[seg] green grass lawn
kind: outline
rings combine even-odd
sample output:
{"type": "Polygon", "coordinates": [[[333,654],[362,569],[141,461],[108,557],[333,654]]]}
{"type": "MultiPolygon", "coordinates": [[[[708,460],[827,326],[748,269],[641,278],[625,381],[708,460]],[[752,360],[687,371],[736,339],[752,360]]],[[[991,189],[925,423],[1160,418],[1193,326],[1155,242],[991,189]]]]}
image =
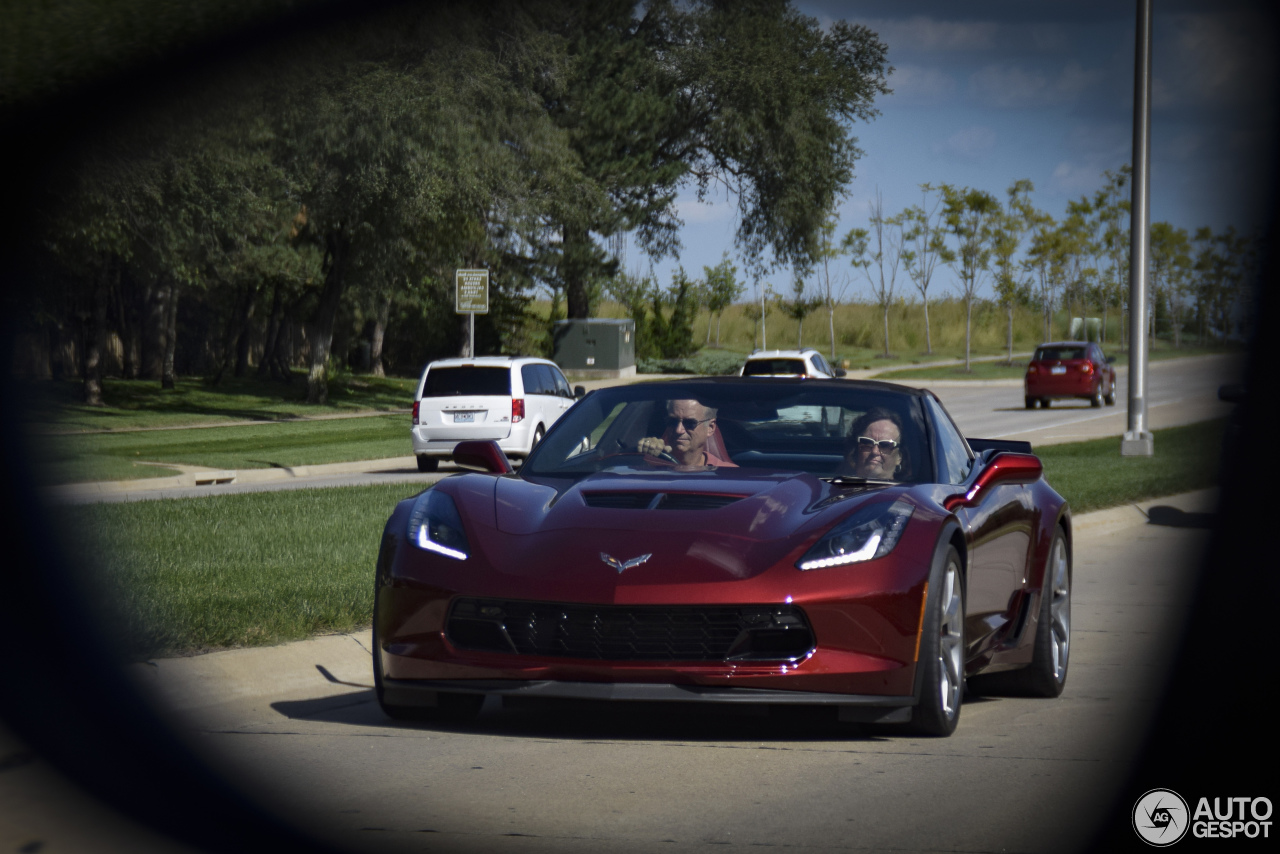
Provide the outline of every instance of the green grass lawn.
{"type": "Polygon", "coordinates": [[[162,390],[158,381],[146,380],[104,379],[104,407],[88,407],[81,402],[82,384],[75,380],[29,382],[24,385],[25,400],[21,401],[24,418],[35,433],[115,430],[231,423],[242,421],[267,421],[372,411],[407,410],[412,404],[417,379],[342,375],[329,382],[329,402],[323,406],[306,404],[306,376],[296,371],[290,382],[245,378],[227,378],[215,385],[198,378],[180,378],[173,390],[162,390]]]}
{"type": "MultiPolygon", "coordinates": [[[[1012,363],[1003,359],[984,362],[971,362],[971,370],[966,372],[963,365],[963,357],[958,358],[956,366],[938,366],[926,368],[904,368],[879,373],[873,378],[891,381],[897,379],[961,379],[974,380],[1023,379],[1028,361],[1027,357],[1016,357],[1012,363]]],[[[1175,350],[1170,343],[1156,339],[1149,351],[1150,361],[1158,361],[1195,356],[1229,353],[1244,353],[1238,348],[1193,347],[1188,345],[1175,350]]],[[[1115,351],[1104,346],[1104,353],[1115,357],[1114,366],[1120,367],[1128,364],[1128,353],[1115,351]]]]}
{"type": "Polygon", "coordinates": [[[267,645],[327,632],[347,631],[370,624],[374,564],[383,525],[397,501],[418,491],[418,487],[403,484],[396,486],[338,488],[61,508],[67,522],[82,534],[74,543],[79,566],[92,566],[96,575],[85,583],[87,592],[108,604],[110,633],[130,658],[241,646],[267,645]]]}
{"type": "Polygon", "coordinates": [[[99,480],[131,479],[174,474],[174,469],[138,463],[165,462],[225,469],[245,469],[283,467],[407,456],[412,453],[409,431],[411,419],[404,414],[308,421],[296,421],[190,429],[32,436],[38,464],[34,467],[47,484],[58,484],[99,480]]]}
{"type": "MultiPolygon", "coordinates": [[[[132,658],[220,648],[279,643],[325,632],[349,631],[369,625],[372,612],[373,570],[382,528],[396,502],[417,492],[417,486],[403,485],[317,489],[189,499],[62,507],[58,512],[66,530],[80,532],[72,544],[82,566],[93,567],[88,590],[110,604],[112,631],[132,658]]],[[[1118,438],[1046,447],[1040,451],[1048,481],[1068,499],[1075,513],[1211,486],[1216,482],[1223,421],[1156,431],[1154,458],[1120,458],[1118,438]]]]}

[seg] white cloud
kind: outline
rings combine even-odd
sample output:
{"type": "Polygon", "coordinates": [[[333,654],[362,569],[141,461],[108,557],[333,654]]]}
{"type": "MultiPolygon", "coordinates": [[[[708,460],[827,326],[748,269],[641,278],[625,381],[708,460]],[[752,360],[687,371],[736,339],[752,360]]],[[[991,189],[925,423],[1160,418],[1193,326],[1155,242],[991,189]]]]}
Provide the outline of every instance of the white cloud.
{"type": "Polygon", "coordinates": [[[1081,163],[1063,161],[1056,166],[1051,176],[1051,188],[1069,197],[1091,194],[1102,185],[1101,175],[1104,170],[1095,162],[1081,163]]]}
{"type": "Polygon", "coordinates": [[[872,19],[863,22],[889,46],[891,54],[897,45],[912,51],[973,51],[988,50],[995,47],[999,27],[995,22],[972,21],[950,21],[917,15],[906,19],[872,19]]]}
{"type": "Polygon", "coordinates": [[[1004,65],[989,65],[971,75],[969,88],[971,96],[984,105],[1002,108],[1038,107],[1074,103],[1083,92],[1103,79],[1103,71],[1085,69],[1079,62],[1070,61],[1053,77],[1041,71],[1018,66],[1004,65]]]}
{"type": "Polygon", "coordinates": [[[956,156],[968,160],[978,160],[983,158],[994,149],[998,137],[991,128],[983,126],[974,126],[957,131],[945,140],[935,143],[933,150],[935,154],[956,156]]]}
{"type": "Polygon", "coordinates": [[[935,104],[953,96],[957,88],[956,80],[950,74],[935,68],[908,64],[896,68],[889,82],[893,92],[893,99],[918,104],[935,104]]]}

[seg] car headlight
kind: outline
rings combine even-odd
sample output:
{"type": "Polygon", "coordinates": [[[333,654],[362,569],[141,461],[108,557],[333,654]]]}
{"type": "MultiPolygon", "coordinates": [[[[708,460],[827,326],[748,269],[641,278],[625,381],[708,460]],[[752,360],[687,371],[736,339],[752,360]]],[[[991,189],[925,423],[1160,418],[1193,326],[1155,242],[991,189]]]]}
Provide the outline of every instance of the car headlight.
{"type": "Polygon", "coordinates": [[[417,496],[410,514],[408,528],[408,539],[419,547],[458,560],[466,560],[469,556],[470,549],[456,505],[450,496],[435,489],[430,489],[417,496]]]}
{"type": "Polygon", "coordinates": [[[885,556],[896,546],[914,509],[913,505],[904,499],[899,499],[891,504],[879,503],[859,509],[835,526],[810,549],[795,566],[802,570],[818,569],[866,561],[885,556]]]}

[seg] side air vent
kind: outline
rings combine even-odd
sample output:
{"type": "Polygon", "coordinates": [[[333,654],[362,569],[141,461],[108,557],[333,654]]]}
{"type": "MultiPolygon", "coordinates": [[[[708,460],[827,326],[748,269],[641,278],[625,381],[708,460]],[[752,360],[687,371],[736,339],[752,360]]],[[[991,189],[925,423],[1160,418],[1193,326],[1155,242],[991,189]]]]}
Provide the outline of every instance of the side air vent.
{"type": "Polygon", "coordinates": [[[745,496],[724,494],[677,492],[670,493],[652,492],[613,492],[595,491],[583,493],[583,500],[589,507],[603,509],[703,510],[718,509],[740,500],[745,496]]]}

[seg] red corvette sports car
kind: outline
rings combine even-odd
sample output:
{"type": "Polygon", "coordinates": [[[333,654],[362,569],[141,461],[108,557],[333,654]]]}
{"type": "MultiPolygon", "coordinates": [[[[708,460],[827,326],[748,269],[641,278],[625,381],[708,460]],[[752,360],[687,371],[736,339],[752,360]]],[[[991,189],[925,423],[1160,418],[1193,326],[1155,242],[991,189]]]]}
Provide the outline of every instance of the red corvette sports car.
{"type": "Polygon", "coordinates": [[[915,732],[946,736],[956,727],[967,677],[970,691],[1058,696],[1066,679],[1070,638],[1071,524],[1067,503],[1045,481],[1029,443],[965,440],[933,393],[879,382],[721,377],[614,387],[589,393],[557,422],[517,474],[492,441],[458,445],[453,459],[482,471],[453,475],[397,506],[385,528],[376,573],[374,674],[378,701],[392,718],[455,717],[477,712],[486,695],[832,705],[842,720],[907,724],[915,732]]]}

